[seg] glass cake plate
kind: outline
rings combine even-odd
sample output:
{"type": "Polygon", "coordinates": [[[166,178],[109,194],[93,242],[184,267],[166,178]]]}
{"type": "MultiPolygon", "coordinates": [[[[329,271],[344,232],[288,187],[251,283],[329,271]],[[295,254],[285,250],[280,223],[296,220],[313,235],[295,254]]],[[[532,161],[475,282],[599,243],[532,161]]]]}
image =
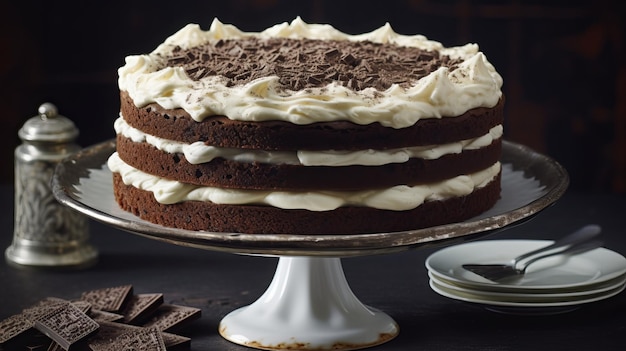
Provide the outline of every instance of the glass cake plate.
{"type": "Polygon", "coordinates": [[[492,209],[476,217],[463,222],[401,232],[335,235],[250,234],[184,230],[165,227],[148,222],[120,209],[114,199],[112,185],[112,176],[106,164],[107,159],[115,150],[115,141],[107,141],[84,149],[59,163],[52,180],[52,190],[58,201],[94,219],[129,232],[178,245],[243,254],[279,256],[279,261],[274,278],[265,293],[255,302],[230,313],[220,322],[219,331],[224,338],[235,343],[260,349],[319,349],[350,350],[373,346],[393,339],[398,333],[398,326],[392,318],[383,312],[362,304],[352,292],[345,278],[340,261],[341,257],[391,253],[427,246],[449,245],[476,238],[528,220],[560,198],[569,185],[569,177],[564,168],[555,161],[520,144],[504,141],[501,160],[503,165],[501,198],[492,209]]]}
{"type": "Polygon", "coordinates": [[[95,219],[127,231],[182,245],[229,252],[270,255],[321,256],[353,256],[395,252],[442,242],[464,240],[471,234],[485,234],[531,217],[557,200],[565,191],[569,182],[567,172],[556,162],[519,144],[504,141],[502,161],[503,165],[501,198],[492,209],[476,217],[463,222],[421,229],[400,232],[345,235],[307,235],[220,233],[204,231],[193,231],[169,228],[147,222],[119,208],[113,197],[111,173],[105,163],[115,148],[114,140],[89,147],[66,159],[59,164],[53,178],[53,192],[60,202],[95,219]]]}

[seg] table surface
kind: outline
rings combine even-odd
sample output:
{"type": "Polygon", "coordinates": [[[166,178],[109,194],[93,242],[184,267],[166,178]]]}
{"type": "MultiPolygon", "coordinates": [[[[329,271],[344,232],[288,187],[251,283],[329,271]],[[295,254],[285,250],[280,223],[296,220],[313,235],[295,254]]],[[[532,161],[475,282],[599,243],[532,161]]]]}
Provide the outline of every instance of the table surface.
{"type": "MultiPolygon", "coordinates": [[[[341,261],[349,284],[356,296],[364,303],[384,311],[394,318],[401,328],[397,338],[370,350],[548,350],[559,349],[582,350],[622,350],[626,342],[626,292],[605,300],[584,305],[568,313],[546,316],[508,315],[489,311],[480,306],[446,298],[429,289],[425,259],[441,247],[431,247],[392,254],[345,258],[341,261]]],[[[0,266],[0,320],[10,316],[48,296],[70,299],[78,298],[83,291],[132,283],[135,293],[163,293],[166,302],[202,308],[202,316],[180,334],[191,337],[191,350],[251,350],[223,339],[217,332],[218,323],[228,313],[257,299],[269,285],[277,265],[277,258],[247,256],[178,246],[132,234],[90,221],[90,242],[99,250],[99,262],[86,270],[49,270],[18,268],[8,265],[3,259],[0,266]]],[[[602,226],[606,248],[626,256],[626,198],[622,195],[567,192],[556,204],[546,209],[529,221],[481,239],[555,239],[585,224],[596,223],[602,226]]],[[[13,200],[13,186],[1,186],[0,197],[6,211],[1,212],[0,223],[5,230],[0,239],[2,250],[10,245],[13,235],[13,200]]]]}

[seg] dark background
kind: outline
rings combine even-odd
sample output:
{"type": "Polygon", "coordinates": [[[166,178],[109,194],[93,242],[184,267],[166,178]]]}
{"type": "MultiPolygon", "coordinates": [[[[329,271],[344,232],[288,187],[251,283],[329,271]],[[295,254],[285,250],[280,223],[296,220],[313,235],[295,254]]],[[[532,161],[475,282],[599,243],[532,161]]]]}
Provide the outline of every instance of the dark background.
{"type": "Polygon", "coordinates": [[[66,6],[57,1],[3,1],[0,6],[0,108],[4,125],[0,130],[0,183],[13,183],[13,150],[20,144],[17,131],[26,120],[35,115],[40,104],[47,101],[56,104],[61,114],[73,120],[81,132],[77,142],[84,147],[115,137],[112,125],[118,114],[117,68],[123,64],[126,55],[150,52],[167,37],[188,23],[195,22],[207,30],[214,17],[248,31],[259,31],[280,22],[289,22],[299,15],[308,23],[328,23],[343,31],[354,34],[373,30],[388,22],[401,34],[423,34],[448,46],[476,42],[502,75],[507,102],[505,137],[550,155],[565,166],[571,174],[571,190],[626,193],[626,38],[624,6],[617,0],[532,1],[510,0],[470,1],[466,0],[342,1],[335,0],[299,1],[275,0],[191,1],[97,1],[71,2],[66,6]]]}

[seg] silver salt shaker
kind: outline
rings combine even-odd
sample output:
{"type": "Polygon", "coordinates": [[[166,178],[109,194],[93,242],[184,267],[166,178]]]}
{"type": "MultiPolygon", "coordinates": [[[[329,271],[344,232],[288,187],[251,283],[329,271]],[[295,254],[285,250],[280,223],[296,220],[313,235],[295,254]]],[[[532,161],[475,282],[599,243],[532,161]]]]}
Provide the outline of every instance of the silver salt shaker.
{"type": "Polygon", "coordinates": [[[82,268],[90,266],[97,261],[98,251],[88,243],[89,236],[88,219],[83,215],[59,203],[53,195],[50,183],[56,166],[61,160],[80,149],[74,142],[79,132],[72,121],[65,117],[57,114],[57,109],[52,103],[44,103],[38,108],[39,115],[28,119],[18,133],[23,143],[15,149],[15,186],[14,235],[12,245],[6,249],[5,256],[8,262],[17,266],[82,268]]]}

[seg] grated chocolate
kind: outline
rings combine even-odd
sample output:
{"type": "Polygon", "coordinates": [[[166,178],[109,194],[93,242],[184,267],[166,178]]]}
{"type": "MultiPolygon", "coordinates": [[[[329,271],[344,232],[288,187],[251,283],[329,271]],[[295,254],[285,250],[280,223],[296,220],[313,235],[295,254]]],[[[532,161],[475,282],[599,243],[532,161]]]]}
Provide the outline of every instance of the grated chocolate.
{"type": "Polygon", "coordinates": [[[286,89],[297,90],[324,86],[335,82],[356,91],[371,88],[382,91],[395,84],[408,88],[412,83],[442,67],[454,68],[463,60],[453,59],[436,51],[430,51],[417,48],[363,41],[272,38],[250,38],[221,40],[186,49],[176,46],[171,55],[163,58],[163,67],[182,66],[191,79],[199,80],[207,76],[223,76],[227,86],[242,85],[259,78],[278,75],[280,84],[286,89]]]}

